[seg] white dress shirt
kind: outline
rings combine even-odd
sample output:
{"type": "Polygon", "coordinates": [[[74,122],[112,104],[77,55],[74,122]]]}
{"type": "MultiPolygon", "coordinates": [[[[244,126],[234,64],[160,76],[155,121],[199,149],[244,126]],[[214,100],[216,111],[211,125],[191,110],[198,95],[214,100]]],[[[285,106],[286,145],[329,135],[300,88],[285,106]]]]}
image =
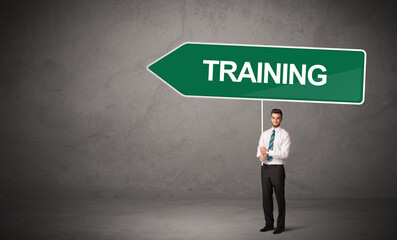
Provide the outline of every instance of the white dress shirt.
{"type": "Polygon", "coordinates": [[[267,149],[269,149],[269,143],[272,133],[273,129],[275,129],[275,136],[273,146],[273,150],[269,150],[268,151],[268,155],[274,158],[269,162],[267,161],[267,157],[266,155],[262,164],[273,165],[280,165],[284,164],[284,161],[289,155],[291,141],[289,133],[280,127],[274,128],[273,127],[263,132],[260,138],[257,150],[257,157],[261,156],[260,147],[264,147],[267,149]]]}

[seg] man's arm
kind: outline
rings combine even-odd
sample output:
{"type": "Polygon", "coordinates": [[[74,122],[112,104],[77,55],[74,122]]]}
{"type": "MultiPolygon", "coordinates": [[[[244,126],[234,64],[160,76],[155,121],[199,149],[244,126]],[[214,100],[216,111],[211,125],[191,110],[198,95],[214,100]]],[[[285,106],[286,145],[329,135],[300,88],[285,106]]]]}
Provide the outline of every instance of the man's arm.
{"type": "Polygon", "coordinates": [[[260,162],[264,162],[265,158],[266,155],[267,157],[267,150],[264,146],[264,140],[263,142],[264,135],[264,131],[261,135],[258,145],[257,150],[257,157],[258,157],[260,162]]]}
{"type": "Polygon", "coordinates": [[[265,155],[266,155],[266,151],[265,154],[263,154],[262,150],[262,147],[264,147],[263,136],[264,138],[264,131],[261,135],[261,137],[260,137],[257,149],[257,155],[255,156],[260,157],[262,154],[265,155]]]}
{"type": "Polygon", "coordinates": [[[291,140],[290,135],[288,134],[283,141],[281,147],[281,151],[274,150],[270,150],[268,151],[268,155],[274,158],[286,159],[289,155],[290,150],[291,140]]]}

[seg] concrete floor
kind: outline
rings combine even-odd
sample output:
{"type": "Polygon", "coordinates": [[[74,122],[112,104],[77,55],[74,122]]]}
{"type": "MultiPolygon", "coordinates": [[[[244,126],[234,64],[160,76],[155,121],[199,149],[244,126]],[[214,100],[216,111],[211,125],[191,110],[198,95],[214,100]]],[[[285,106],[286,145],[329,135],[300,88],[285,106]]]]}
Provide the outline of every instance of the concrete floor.
{"type": "Polygon", "coordinates": [[[264,220],[260,200],[234,199],[133,199],[93,198],[91,199],[48,200],[38,199],[33,201],[21,200],[10,202],[2,198],[2,207],[6,206],[1,215],[1,239],[83,239],[88,240],[110,239],[114,240],[123,239],[139,240],[143,239],[196,240],[213,239],[217,240],[244,239],[333,239],[361,239],[397,239],[394,231],[397,226],[396,213],[397,215],[396,200],[295,200],[287,199],[287,213],[286,232],[275,236],[270,232],[262,233],[258,230],[264,226],[264,220]]]}

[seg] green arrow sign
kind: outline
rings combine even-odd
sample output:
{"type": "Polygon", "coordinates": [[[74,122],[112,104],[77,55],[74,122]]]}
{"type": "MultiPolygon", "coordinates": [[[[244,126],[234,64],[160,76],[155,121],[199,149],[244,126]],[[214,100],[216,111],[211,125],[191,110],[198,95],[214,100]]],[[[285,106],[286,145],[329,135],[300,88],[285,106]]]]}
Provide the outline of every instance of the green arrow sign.
{"type": "Polygon", "coordinates": [[[215,44],[205,43],[196,43],[186,42],[148,66],[148,70],[166,83],[172,88],[184,96],[197,97],[207,97],[241,99],[304,102],[333,103],[348,104],[360,104],[364,103],[366,56],[365,50],[320,48],[290,47],[251,45],[215,44]]]}

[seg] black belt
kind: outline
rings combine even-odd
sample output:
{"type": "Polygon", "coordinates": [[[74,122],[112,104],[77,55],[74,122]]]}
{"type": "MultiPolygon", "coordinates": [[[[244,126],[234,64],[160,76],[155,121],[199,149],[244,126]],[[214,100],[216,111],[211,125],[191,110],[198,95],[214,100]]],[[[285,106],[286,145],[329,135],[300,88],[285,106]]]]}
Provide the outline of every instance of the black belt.
{"type": "Polygon", "coordinates": [[[261,166],[267,168],[272,168],[283,167],[283,164],[274,165],[270,165],[264,164],[261,166]]]}

